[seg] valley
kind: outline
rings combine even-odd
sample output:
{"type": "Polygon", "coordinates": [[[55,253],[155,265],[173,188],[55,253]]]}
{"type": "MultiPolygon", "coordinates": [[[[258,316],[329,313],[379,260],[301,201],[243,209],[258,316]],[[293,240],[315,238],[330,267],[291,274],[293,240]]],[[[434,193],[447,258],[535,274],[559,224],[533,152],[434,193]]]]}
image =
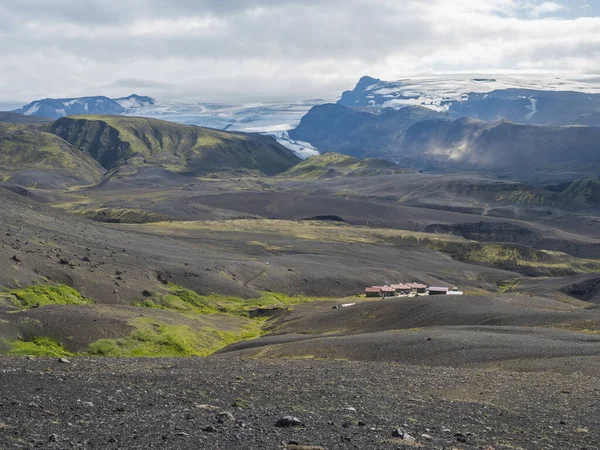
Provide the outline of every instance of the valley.
{"type": "Polygon", "coordinates": [[[357,448],[528,448],[533,439],[540,448],[595,448],[600,350],[600,216],[596,128],[487,122],[417,105],[375,112],[338,105],[314,106],[288,138],[334,150],[303,159],[270,135],[207,128],[130,115],[74,114],[51,121],[11,113],[0,117],[0,242],[0,378],[7,389],[0,398],[0,442],[16,447],[165,448],[265,448],[314,449],[357,448]],[[402,282],[454,287],[466,295],[366,298],[364,288],[402,282]],[[302,426],[286,428],[273,425],[285,414],[299,415],[302,426]],[[89,414],[104,425],[92,435],[84,431],[89,414]],[[467,141],[471,149],[456,159],[451,152],[467,141]],[[158,403],[168,406],[171,416],[156,412],[158,403]],[[519,162],[540,163],[532,170],[519,162]]]}

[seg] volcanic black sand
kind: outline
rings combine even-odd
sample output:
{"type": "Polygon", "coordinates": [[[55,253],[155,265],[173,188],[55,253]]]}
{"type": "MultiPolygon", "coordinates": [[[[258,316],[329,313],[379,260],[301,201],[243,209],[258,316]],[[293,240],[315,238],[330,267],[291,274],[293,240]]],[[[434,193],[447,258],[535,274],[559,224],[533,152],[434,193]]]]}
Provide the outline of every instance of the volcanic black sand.
{"type": "Polygon", "coordinates": [[[49,359],[26,360],[7,357],[0,359],[0,442],[2,448],[54,448],[142,449],[148,448],[197,449],[308,449],[312,448],[347,449],[598,449],[600,437],[598,431],[600,390],[597,378],[580,374],[525,373],[451,368],[428,368],[390,363],[363,363],[329,360],[245,360],[233,358],[130,360],[114,359],[76,359],[66,364],[49,359]],[[275,423],[289,414],[302,422],[294,427],[277,427],[275,423]]]}

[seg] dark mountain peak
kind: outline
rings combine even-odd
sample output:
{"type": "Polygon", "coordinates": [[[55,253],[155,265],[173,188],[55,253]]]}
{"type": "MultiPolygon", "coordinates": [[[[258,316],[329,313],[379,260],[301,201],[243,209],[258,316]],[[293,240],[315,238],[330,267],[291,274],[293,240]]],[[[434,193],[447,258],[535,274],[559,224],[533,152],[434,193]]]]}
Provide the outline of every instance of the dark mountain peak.
{"type": "Polygon", "coordinates": [[[116,101],[104,96],[93,96],[89,97],[69,98],[48,98],[32,102],[13,112],[30,116],[40,116],[55,119],[70,115],[81,114],[108,114],[115,115],[122,114],[126,109],[116,101]]]}
{"type": "Polygon", "coordinates": [[[29,116],[37,116],[58,119],[65,116],[86,114],[99,115],[120,115],[131,109],[155,104],[155,100],[150,97],[133,94],[131,96],[115,99],[104,96],[92,96],[73,98],[47,98],[34,101],[13,112],[29,116]]]}
{"type": "Polygon", "coordinates": [[[374,84],[381,82],[381,80],[379,79],[368,76],[365,76],[361,77],[357,84],[355,89],[364,89],[374,84]]]}
{"type": "Polygon", "coordinates": [[[127,109],[144,106],[154,105],[156,102],[154,98],[147,96],[141,96],[137,94],[132,94],[131,96],[113,99],[122,106],[127,109]]]}

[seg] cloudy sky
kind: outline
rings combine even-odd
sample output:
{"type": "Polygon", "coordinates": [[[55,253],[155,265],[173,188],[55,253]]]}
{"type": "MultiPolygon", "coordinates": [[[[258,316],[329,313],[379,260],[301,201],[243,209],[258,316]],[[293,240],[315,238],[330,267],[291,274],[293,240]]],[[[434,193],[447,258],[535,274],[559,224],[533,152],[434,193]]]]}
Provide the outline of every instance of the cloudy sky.
{"type": "Polygon", "coordinates": [[[360,76],[369,75],[385,79],[455,72],[488,74],[517,73],[572,77],[598,75],[600,67],[600,0],[161,0],[0,0],[0,105],[18,105],[38,98],[95,95],[121,96],[135,92],[166,100],[210,101],[257,101],[288,99],[331,98],[354,85],[360,76]]]}

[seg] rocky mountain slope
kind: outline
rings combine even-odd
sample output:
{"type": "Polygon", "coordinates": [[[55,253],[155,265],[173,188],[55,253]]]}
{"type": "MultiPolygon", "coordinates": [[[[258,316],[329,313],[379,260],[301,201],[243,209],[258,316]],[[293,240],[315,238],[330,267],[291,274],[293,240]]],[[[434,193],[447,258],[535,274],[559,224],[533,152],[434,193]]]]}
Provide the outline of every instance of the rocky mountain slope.
{"type": "Polygon", "coordinates": [[[573,199],[596,206],[600,206],[600,178],[596,177],[589,177],[591,178],[577,179],[562,193],[573,199]]]}
{"type": "Polygon", "coordinates": [[[572,92],[560,91],[556,92],[525,89],[495,90],[489,93],[471,93],[462,100],[453,102],[448,105],[450,114],[456,117],[466,117],[489,121],[507,120],[512,122],[525,124],[558,126],[567,125],[577,125],[600,126],[599,113],[600,115],[600,94],[594,94],[583,92],[572,92]]]}
{"type": "Polygon", "coordinates": [[[255,170],[268,175],[272,175],[285,171],[300,161],[292,152],[279,144],[271,137],[238,133],[225,132],[145,118],[102,116],[75,116],[59,119],[47,129],[53,133],[90,155],[108,170],[120,170],[130,173],[145,165],[164,167],[172,171],[196,174],[239,169],[255,170]]]}
{"type": "Polygon", "coordinates": [[[53,134],[25,125],[10,124],[0,124],[0,174],[4,181],[21,184],[27,186],[50,187],[57,187],[75,184],[93,184],[100,181],[105,171],[93,158],[53,134]]]}
{"type": "Polygon", "coordinates": [[[423,107],[408,107],[397,110],[389,108],[382,111],[365,111],[358,109],[350,108],[337,104],[327,104],[313,107],[302,119],[298,127],[293,130],[289,131],[289,136],[293,139],[309,142],[322,151],[338,152],[357,157],[376,157],[394,152],[402,141],[406,130],[416,123],[423,120],[446,117],[446,115],[423,107]]]}
{"type": "Polygon", "coordinates": [[[289,132],[290,137],[311,143],[322,151],[332,151],[362,158],[374,157],[396,162],[403,166],[426,170],[463,170],[484,169],[495,173],[510,168],[516,171],[535,166],[537,170],[545,171],[549,177],[567,168],[592,174],[600,163],[600,153],[599,148],[600,128],[580,126],[557,127],[524,125],[504,121],[488,122],[471,119],[449,119],[446,114],[420,107],[408,106],[398,110],[388,108],[383,110],[350,108],[340,105],[323,105],[312,108],[296,129],[289,132]]]}
{"type": "Polygon", "coordinates": [[[410,128],[398,150],[398,154],[440,166],[458,166],[472,168],[492,168],[496,169],[517,168],[542,168],[546,166],[569,165],[583,167],[590,165],[597,167],[600,163],[600,153],[598,144],[600,137],[600,128],[588,127],[547,127],[516,124],[504,121],[498,122],[485,122],[469,119],[441,120],[423,121],[410,128]]]}
{"type": "Polygon", "coordinates": [[[557,79],[549,80],[534,80],[506,78],[460,77],[420,79],[407,79],[396,81],[386,81],[369,77],[362,77],[353,90],[344,92],[338,103],[345,106],[355,108],[400,108],[410,105],[421,105],[435,110],[448,112],[455,118],[466,117],[490,121],[507,120],[517,123],[560,126],[576,124],[594,126],[600,126],[599,116],[600,110],[600,88],[595,84],[583,82],[557,79]]]}
{"type": "Polygon", "coordinates": [[[66,116],[78,114],[100,114],[119,115],[124,113],[130,108],[146,106],[154,104],[154,100],[149,97],[139,96],[135,94],[128,97],[113,99],[102,96],[71,98],[55,99],[49,98],[32,102],[13,112],[29,116],[40,116],[55,119],[66,116]]]}
{"type": "Polygon", "coordinates": [[[328,152],[320,155],[310,157],[283,173],[282,176],[287,177],[306,179],[323,179],[341,176],[359,177],[368,176],[397,174],[410,173],[415,172],[409,169],[405,169],[390,161],[373,159],[359,159],[333,152],[328,152]]]}

